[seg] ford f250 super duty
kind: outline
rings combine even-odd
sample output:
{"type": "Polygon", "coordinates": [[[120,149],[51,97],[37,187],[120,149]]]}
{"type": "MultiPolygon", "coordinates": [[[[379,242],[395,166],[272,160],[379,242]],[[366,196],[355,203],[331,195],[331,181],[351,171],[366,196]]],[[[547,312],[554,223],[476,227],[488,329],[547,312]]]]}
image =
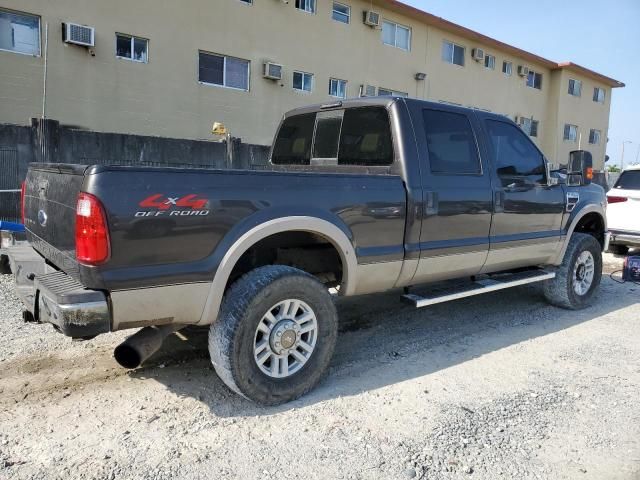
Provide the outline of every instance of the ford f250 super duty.
{"type": "Polygon", "coordinates": [[[576,310],[587,305],[600,281],[603,250],[607,245],[604,189],[591,183],[591,156],[583,151],[571,152],[566,177],[553,172],[540,150],[518,126],[504,116],[412,99],[379,96],[296,109],[285,115],[274,138],[268,171],[249,171],[54,164],[31,164],[23,197],[28,245],[10,255],[18,291],[25,301],[25,318],[50,324],[69,337],[88,338],[111,331],[144,327],[115,350],[116,361],[133,369],[158,349],[167,335],[187,325],[209,326],[209,350],[216,372],[231,389],[260,404],[279,404],[304,394],[317,383],[330,362],[338,330],[334,295],[354,296],[404,288],[404,299],[418,307],[532,282],[542,282],[546,298],[555,305],[576,310]]]}

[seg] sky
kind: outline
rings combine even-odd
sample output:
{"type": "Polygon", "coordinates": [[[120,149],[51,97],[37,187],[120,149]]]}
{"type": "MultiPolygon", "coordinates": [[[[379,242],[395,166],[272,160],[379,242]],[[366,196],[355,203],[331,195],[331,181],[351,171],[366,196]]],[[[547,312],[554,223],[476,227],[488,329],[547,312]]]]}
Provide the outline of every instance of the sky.
{"type": "Polygon", "coordinates": [[[475,0],[402,0],[403,2],[501,41],[556,62],[570,61],[625,83],[626,87],[613,90],[607,148],[607,153],[610,157],[609,164],[620,165],[623,141],[630,141],[634,143],[625,143],[624,164],[640,163],[640,41],[640,0],[611,0],[607,2],[588,0],[569,2],[554,0],[539,0],[526,2],[509,0],[490,0],[482,2],[475,0]]]}

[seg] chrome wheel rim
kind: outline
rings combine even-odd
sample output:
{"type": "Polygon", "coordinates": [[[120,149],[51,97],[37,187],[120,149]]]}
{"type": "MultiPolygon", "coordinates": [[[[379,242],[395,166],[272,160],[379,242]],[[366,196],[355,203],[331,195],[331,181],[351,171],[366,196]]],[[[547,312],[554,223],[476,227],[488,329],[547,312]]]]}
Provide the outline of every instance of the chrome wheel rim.
{"type": "Polygon", "coordinates": [[[254,359],[257,365],[263,373],[272,378],[283,378],[293,375],[307,363],[315,348],[318,335],[318,328],[316,315],[309,305],[299,299],[287,299],[276,304],[267,311],[258,324],[254,338],[254,359]]]}
{"type": "Polygon", "coordinates": [[[593,282],[595,267],[595,263],[593,255],[588,251],[583,251],[578,257],[574,267],[573,276],[573,283],[574,291],[577,295],[582,296],[586,294],[590,288],[593,282]]]}

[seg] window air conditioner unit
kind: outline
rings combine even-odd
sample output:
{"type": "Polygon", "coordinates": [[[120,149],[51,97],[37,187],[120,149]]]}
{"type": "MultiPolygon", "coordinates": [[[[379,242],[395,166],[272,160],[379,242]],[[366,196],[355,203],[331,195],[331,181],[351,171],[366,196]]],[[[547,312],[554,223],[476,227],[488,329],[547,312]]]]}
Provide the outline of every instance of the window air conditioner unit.
{"type": "Polygon", "coordinates": [[[477,48],[473,48],[472,51],[472,57],[475,61],[479,62],[484,61],[485,57],[485,53],[483,49],[477,48]]]}
{"type": "Polygon", "coordinates": [[[267,79],[276,80],[282,80],[282,65],[270,62],[265,62],[264,65],[263,77],[267,79]]]}
{"type": "Polygon", "coordinates": [[[525,77],[529,75],[529,69],[527,66],[519,65],[517,69],[517,72],[519,76],[525,77]]]}
{"type": "Polygon", "coordinates": [[[381,23],[380,16],[381,15],[377,12],[369,10],[364,11],[363,19],[364,23],[365,24],[372,27],[379,27],[381,23]]]}
{"type": "Polygon", "coordinates": [[[86,26],[68,22],[63,23],[63,42],[88,47],[95,47],[95,29],[92,27],[86,26]]]}

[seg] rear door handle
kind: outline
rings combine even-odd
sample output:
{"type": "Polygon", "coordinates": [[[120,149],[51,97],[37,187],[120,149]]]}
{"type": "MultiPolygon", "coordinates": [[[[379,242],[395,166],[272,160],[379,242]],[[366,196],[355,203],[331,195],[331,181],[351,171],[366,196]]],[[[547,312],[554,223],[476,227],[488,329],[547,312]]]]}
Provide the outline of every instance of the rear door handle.
{"type": "Polygon", "coordinates": [[[437,215],[438,211],[438,196],[436,192],[431,191],[427,191],[425,194],[425,216],[437,215]]]}

